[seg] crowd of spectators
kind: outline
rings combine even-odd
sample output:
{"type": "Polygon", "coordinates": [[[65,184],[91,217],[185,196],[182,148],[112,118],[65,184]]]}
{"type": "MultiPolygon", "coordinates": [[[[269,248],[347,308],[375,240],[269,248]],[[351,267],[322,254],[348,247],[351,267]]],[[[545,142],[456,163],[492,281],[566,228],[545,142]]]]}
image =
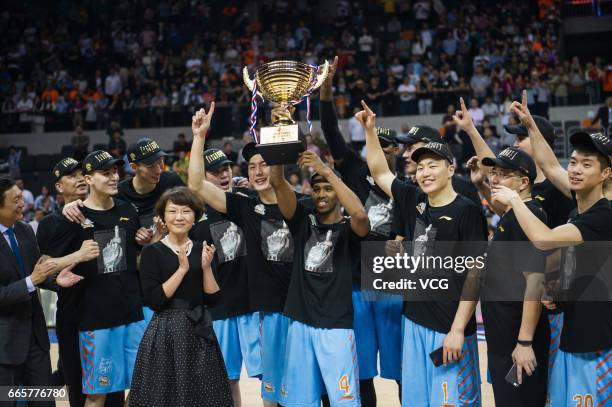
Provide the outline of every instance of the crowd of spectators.
{"type": "MultiPolygon", "coordinates": [[[[489,99],[499,109],[506,101],[515,99],[525,87],[536,113],[546,115],[549,106],[600,102],[605,72],[604,61],[561,60],[558,52],[560,16],[557,1],[507,2],[436,0],[327,1],[309,0],[218,1],[190,0],[99,0],[90,2],[29,0],[8,2],[0,18],[0,69],[1,131],[105,129],[111,120],[118,120],[123,128],[186,125],[194,109],[215,99],[217,106],[214,134],[221,136],[240,135],[248,125],[250,96],[242,82],[241,67],[253,67],[275,58],[292,58],[316,65],[338,54],[340,67],[335,84],[339,117],[349,117],[362,98],[381,116],[442,113],[461,96],[472,97],[481,105],[489,99]]],[[[297,113],[303,119],[306,110],[301,104],[297,113]]]]}

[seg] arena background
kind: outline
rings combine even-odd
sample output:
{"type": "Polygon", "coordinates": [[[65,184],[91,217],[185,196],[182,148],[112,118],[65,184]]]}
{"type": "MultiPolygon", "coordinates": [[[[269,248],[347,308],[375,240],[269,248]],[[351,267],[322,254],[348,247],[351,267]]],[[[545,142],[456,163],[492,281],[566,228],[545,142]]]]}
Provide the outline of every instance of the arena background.
{"type": "MultiPolygon", "coordinates": [[[[379,1],[311,0],[218,1],[190,0],[15,1],[3,1],[0,23],[0,172],[21,178],[37,202],[25,215],[35,223],[35,208],[46,212],[55,206],[50,170],[60,158],[102,148],[122,157],[127,146],[143,136],[153,138],[169,153],[168,170],[183,154],[191,138],[190,117],[196,109],[215,100],[217,104],[209,146],[222,146],[233,159],[248,136],[250,96],[240,77],[243,65],[253,68],[269,59],[281,57],[319,64],[338,55],[341,61],[335,81],[335,99],[343,134],[349,142],[357,135],[349,117],[362,98],[375,109],[380,125],[403,133],[413,125],[423,124],[440,128],[449,143],[453,143],[454,128],[444,124],[448,105],[458,106],[458,97],[475,98],[483,119],[479,127],[494,151],[513,142],[502,126],[513,120],[507,108],[510,101],[517,99],[522,88],[528,90],[531,111],[551,118],[558,132],[554,150],[563,163],[569,156],[568,136],[583,128],[612,132],[606,106],[612,107],[612,57],[612,1],[527,1],[383,0],[379,1]],[[187,145],[177,136],[186,135],[187,145]],[[51,193],[40,193],[45,186],[51,193]]],[[[325,156],[327,152],[319,128],[317,94],[312,95],[313,132],[308,147],[325,156]]],[[[395,383],[376,379],[380,406],[397,405],[395,383]]],[[[243,387],[243,405],[261,405],[258,382],[247,378],[243,387]]],[[[486,347],[481,327],[479,331],[485,405],[493,405],[490,385],[485,383],[486,347]]],[[[54,341],[54,294],[41,291],[50,334],[54,341]]],[[[259,125],[267,121],[270,106],[260,102],[258,113],[259,125]]],[[[460,165],[470,153],[460,146],[453,150],[460,165]]],[[[295,114],[305,129],[306,108],[303,102],[295,114]]],[[[53,344],[54,366],[58,354],[53,344]]],[[[237,166],[236,176],[244,169],[237,166]]]]}

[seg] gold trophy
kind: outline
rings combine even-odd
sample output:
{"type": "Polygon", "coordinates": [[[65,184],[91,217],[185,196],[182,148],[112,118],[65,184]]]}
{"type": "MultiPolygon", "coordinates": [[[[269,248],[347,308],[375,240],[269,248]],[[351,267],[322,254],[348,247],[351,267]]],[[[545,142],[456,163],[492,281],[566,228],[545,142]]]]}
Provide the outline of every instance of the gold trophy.
{"type": "Polygon", "coordinates": [[[261,128],[256,148],[268,165],[295,163],[299,154],[307,148],[304,135],[300,132],[298,124],[292,119],[290,107],[299,104],[304,97],[309,97],[314,90],[320,87],[328,75],[329,65],[327,61],[322,65],[319,73],[317,67],[296,61],[284,60],[278,60],[264,64],[256,69],[255,80],[250,78],[247,67],[243,68],[243,78],[244,82],[253,95],[252,106],[253,112],[251,118],[252,126],[250,131],[254,132],[256,113],[255,94],[276,104],[272,118],[273,126],[261,128]]]}

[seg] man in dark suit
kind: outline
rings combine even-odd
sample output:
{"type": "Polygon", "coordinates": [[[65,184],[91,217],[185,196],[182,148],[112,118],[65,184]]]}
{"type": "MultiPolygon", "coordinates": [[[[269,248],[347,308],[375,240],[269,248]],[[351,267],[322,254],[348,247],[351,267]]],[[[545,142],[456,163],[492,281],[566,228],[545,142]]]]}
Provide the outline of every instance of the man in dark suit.
{"type": "MultiPolygon", "coordinates": [[[[46,386],[51,385],[50,347],[43,312],[36,290],[38,286],[53,289],[55,284],[65,288],[75,284],[82,279],[70,271],[73,264],[97,257],[98,253],[97,248],[85,247],[67,256],[57,259],[41,257],[32,227],[21,221],[24,203],[22,192],[12,179],[1,177],[0,182],[0,255],[0,337],[0,386],[46,386]],[[63,270],[56,276],[57,270],[63,270]]],[[[29,405],[54,406],[55,402],[39,402],[29,405]]],[[[0,402],[0,406],[14,406],[15,402],[0,402]]]]}
{"type": "Polygon", "coordinates": [[[612,97],[607,97],[604,105],[599,108],[596,115],[592,121],[591,126],[599,120],[601,120],[601,126],[606,133],[608,131],[608,127],[612,124],[612,97]]]}

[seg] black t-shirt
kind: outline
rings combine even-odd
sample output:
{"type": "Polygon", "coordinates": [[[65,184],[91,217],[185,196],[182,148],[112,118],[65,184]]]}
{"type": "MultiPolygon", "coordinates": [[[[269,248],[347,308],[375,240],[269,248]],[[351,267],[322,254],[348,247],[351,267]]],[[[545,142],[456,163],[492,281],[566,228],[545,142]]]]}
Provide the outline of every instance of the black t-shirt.
{"type": "MultiPolygon", "coordinates": [[[[503,214],[494,232],[493,238],[487,252],[485,280],[481,294],[481,300],[488,350],[499,355],[510,355],[514,349],[521,326],[523,302],[513,299],[523,296],[526,288],[526,282],[522,272],[533,272],[544,273],[545,267],[545,253],[537,249],[530,243],[517,220],[513,209],[503,214]],[[507,242],[526,242],[518,244],[512,244],[507,242]]],[[[537,348],[546,347],[548,337],[548,325],[545,313],[541,313],[540,319],[536,328],[533,339],[537,348]]],[[[546,216],[540,204],[535,200],[526,202],[527,207],[542,221],[546,223],[546,216]]]]}
{"type": "Polygon", "coordinates": [[[373,178],[370,173],[367,164],[351,149],[347,149],[346,153],[342,162],[337,168],[341,175],[344,183],[357,195],[364,207],[370,221],[370,232],[366,239],[379,241],[394,239],[396,235],[391,232],[394,210],[393,212],[394,203],[375,183],[373,178]]]}
{"type": "MultiPolygon", "coordinates": [[[[416,211],[407,211],[398,205],[395,205],[393,211],[393,222],[391,230],[393,235],[399,235],[410,241],[413,237],[416,215],[416,211]]],[[[480,198],[477,189],[472,183],[461,176],[457,175],[453,175],[452,180],[453,189],[460,194],[472,201],[477,207],[481,208],[480,198]]],[[[412,181],[412,178],[408,177],[401,181],[415,187],[419,188],[418,184],[412,181]]]]}
{"type": "Polygon", "coordinates": [[[248,197],[238,194],[226,193],[227,213],[227,218],[241,227],[244,233],[249,259],[247,263],[250,301],[251,309],[257,311],[283,312],[294,259],[294,242],[291,233],[276,204],[267,205],[262,203],[258,197],[248,197]]]}
{"type": "Polygon", "coordinates": [[[539,202],[546,213],[547,217],[547,226],[550,228],[554,228],[560,225],[567,223],[571,211],[575,208],[575,204],[555,187],[547,178],[545,181],[533,184],[532,193],[532,197],[539,202]]]}
{"type": "Polygon", "coordinates": [[[203,272],[201,264],[202,256],[202,242],[194,242],[191,251],[188,255],[189,269],[174,294],[169,300],[164,293],[162,285],[175,273],[179,266],[178,256],[168,246],[161,242],[157,242],[145,247],[142,252],[140,261],[142,268],[140,273],[145,305],[156,311],[161,311],[165,309],[170,299],[181,299],[188,301],[193,306],[204,304],[208,296],[203,292],[203,272]]]}
{"type": "Polygon", "coordinates": [[[607,199],[603,198],[581,215],[576,211],[572,213],[569,222],[578,228],[584,242],[606,242],[599,246],[579,245],[565,250],[562,259],[562,270],[571,267],[574,276],[570,290],[570,298],[583,300],[576,302],[568,302],[561,304],[565,315],[560,347],[564,352],[581,353],[598,351],[612,348],[612,301],[586,301],[594,292],[598,292],[604,284],[609,284],[610,264],[611,250],[602,249],[612,240],[612,205],[607,199]],[[600,270],[605,270],[607,275],[601,275],[600,270]]]}
{"type": "Polygon", "coordinates": [[[115,198],[134,204],[138,211],[140,222],[142,227],[149,227],[153,224],[154,208],[161,195],[169,188],[185,185],[177,174],[170,172],[163,172],[157,185],[151,192],[144,194],[140,194],[134,190],[133,182],[133,178],[126,179],[119,183],[118,188],[118,194],[115,198]]]}
{"type": "Polygon", "coordinates": [[[295,240],[294,262],[284,314],[293,319],[315,327],[324,328],[344,328],[351,329],[353,325],[352,280],[353,269],[359,268],[359,256],[355,255],[360,247],[361,238],[354,234],[351,228],[349,219],[345,218],[339,223],[329,225],[319,223],[316,215],[299,202],[292,220],[286,221],[295,240]]]}
{"type": "MultiPolygon", "coordinates": [[[[440,253],[436,248],[435,242],[461,242],[480,241],[485,242],[487,238],[487,224],[482,210],[467,198],[459,194],[454,201],[447,205],[439,207],[432,207],[428,205],[427,195],[415,186],[394,180],[392,187],[393,196],[398,206],[405,211],[416,211],[416,217],[413,242],[420,247],[425,248],[424,253],[428,256],[440,256],[453,255],[450,251],[449,243],[444,244],[444,253],[440,253]]],[[[460,301],[412,301],[404,303],[404,315],[414,322],[441,333],[448,333],[455,316],[460,301]]],[[[461,290],[467,273],[458,273],[449,281],[457,290],[461,290]]],[[[474,335],[476,328],[475,319],[473,315],[465,329],[465,336],[474,335]]],[[[472,245],[479,250],[469,255],[477,256],[481,245],[472,245]]],[[[418,256],[421,252],[412,254],[418,256]]]]}
{"type": "Polygon", "coordinates": [[[80,284],[81,294],[78,299],[79,330],[90,331],[108,328],[138,321],[143,319],[141,294],[139,278],[136,268],[137,251],[139,247],[135,241],[136,232],[140,226],[138,215],[131,204],[116,199],[113,208],[103,211],[83,207],[81,210],[86,219],[83,225],[73,223],[64,218],[57,222],[52,244],[48,246],[45,254],[57,257],[78,250],[84,240],[94,239],[100,247],[100,256],[96,259],[78,264],[72,271],[84,277],[80,284]]]}
{"type": "Polygon", "coordinates": [[[247,247],[243,230],[211,207],[207,207],[206,212],[192,230],[192,240],[201,242],[205,241],[209,244],[213,243],[217,251],[212,265],[214,274],[220,289],[217,295],[218,301],[210,310],[212,318],[216,320],[224,319],[248,313],[250,309],[247,268],[247,247]]]}
{"type": "MultiPolygon", "coordinates": [[[[61,252],[55,247],[64,245],[56,236],[57,230],[57,225],[61,222],[62,218],[61,209],[45,216],[39,223],[36,236],[41,254],[48,254],[52,257],[63,257],[72,253],[68,251],[61,252]]],[[[77,284],[68,288],[58,287],[57,294],[57,305],[56,318],[59,323],[63,321],[67,322],[78,323],[78,299],[81,288],[81,284],[77,284]]]]}

